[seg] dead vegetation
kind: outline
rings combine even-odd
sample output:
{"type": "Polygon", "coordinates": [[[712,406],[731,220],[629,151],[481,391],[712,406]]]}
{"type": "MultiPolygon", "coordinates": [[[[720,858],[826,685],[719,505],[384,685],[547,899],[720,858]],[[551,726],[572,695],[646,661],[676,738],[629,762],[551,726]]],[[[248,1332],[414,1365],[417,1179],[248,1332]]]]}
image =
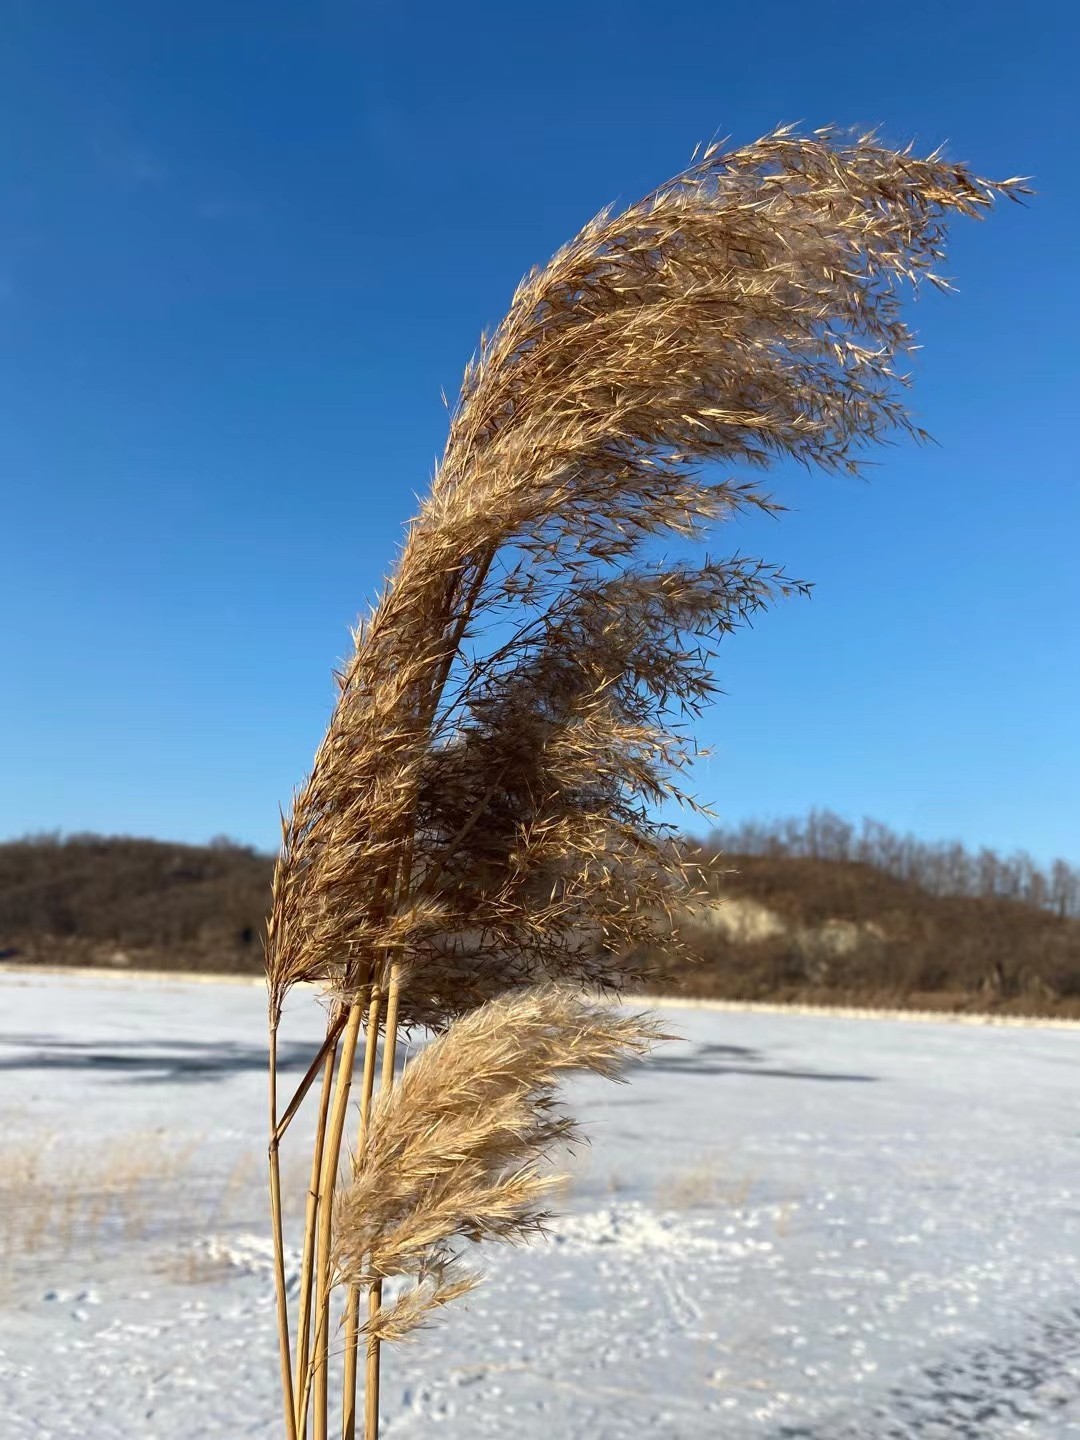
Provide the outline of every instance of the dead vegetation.
{"type": "Polygon", "coordinates": [[[656,1199],[661,1208],[682,1211],[725,1209],[739,1211],[748,1204],[754,1188],[754,1178],[751,1173],[732,1169],[730,1164],[722,1164],[719,1157],[712,1157],[684,1167],[663,1179],[656,1189],[656,1199]]]}
{"type": "Polygon", "coordinates": [[[81,1266],[108,1257],[116,1243],[149,1242],[159,1254],[163,1274],[192,1282],[197,1278],[176,1246],[182,1239],[228,1227],[238,1215],[250,1218],[264,1203],[255,1186],[262,1165],[250,1150],[237,1156],[229,1170],[219,1171],[207,1165],[201,1153],[202,1138],[194,1135],[181,1142],[155,1131],[134,1131],[93,1142],[81,1142],[59,1132],[35,1134],[0,1145],[0,1303],[12,1299],[25,1281],[60,1271],[71,1261],[81,1266]]]}
{"type": "Polygon", "coordinates": [[[357,629],[328,729],[284,826],[267,929],[271,1071],[270,1164],[286,1435],[329,1435],[328,1346],[338,1308],[345,1335],[341,1435],[354,1436],[361,1354],[366,1358],[364,1436],[378,1436],[381,1344],[412,1329],[474,1282],[460,1267],[462,1243],[527,1234],[543,1221],[544,1157],[572,1128],[556,1107],[555,1081],[575,1067],[607,1074],[653,1039],[648,1023],[607,1012],[579,992],[617,992],[689,961],[688,909],[711,898],[693,857],[656,815],[665,800],[692,805],[681,778],[694,754],[693,721],[715,692],[714,662],[722,638],[777,597],[807,588],[761,560],[670,555],[746,509],[780,510],[753,476],[781,457],[830,471],[857,472],[860,451],[897,430],[919,435],[904,406],[901,365],[913,342],[900,313],[904,282],[936,283],[949,219],[982,214],[1018,182],[988,183],[936,154],[924,159],[857,137],[780,130],[739,151],[710,146],[682,173],[622,213],[603,212],[518,288],[508,313],[467,368],[443,457],[379,600],[357,629]],[[280,1147],[292,1117],[321,1078],[308,1214],[295,1316],[284,1281],[280,1147]],[[300,981],[322,985],[334,1002],[326,1040],[292,1099],[279,1103],[275,1061],[284,995],[300,981]],[[334,1195],[354,1079],[361,1109],[353,1180],[334,1195]],[[400,1028],[430,1026],[440,1038],[398,1078],[394,1065],[400,1028]],[[412,1280],[387,1310],[384,1278],[412,1280]]]}
{"type": "Polygon", "coordinates": [[[125,837],[44,835],[0,844],[0,957],[31,962],[156,969],[261,971],[265,913],[273,861],[249,848],[222,839],[204,847],[125,837]]]}

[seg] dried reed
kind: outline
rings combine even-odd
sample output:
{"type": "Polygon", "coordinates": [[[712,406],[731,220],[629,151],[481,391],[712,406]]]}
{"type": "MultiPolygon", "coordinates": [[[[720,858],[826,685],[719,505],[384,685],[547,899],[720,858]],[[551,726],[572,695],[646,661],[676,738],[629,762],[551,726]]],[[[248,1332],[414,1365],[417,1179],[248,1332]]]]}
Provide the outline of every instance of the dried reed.
{"type": "Polygon", "coordinates": [[[565,988],[549,985],[491,1000],[453,1023],[421,1053],[396,1085],[381,1090],[363,1150],[356,1156],[354,1181],[339,1198],[334,1258],[337,1277],[367,1289],[390,1276],[408,1276],[417,1283],[369,1319],[365,1331],[380,1338],[398,1338],[422,1321],[428,1309],[470,1288],[476,1278],[461,1269],[453,1242],[516,1238],[542,1227],[545,1199],[561,1180],[536,1164],[556,1145],[574,1139],[576,1123],[557,1106],[556,1085],[563,1072],[579,1070],[615,1077],[626,1056],[643,1054],[660,1033],[652,1020],[616,1013],[565,988]]]}
{"type": "Polygon", "coordinates": [[[377,1436],[379,1343],[406,1333],[476,1280],[457,1261],[461,1241],[520,1236],[539,1222],[549,1183],[536,1161],[572,1125],[553,1105],[556,1076],[574,1066],[607,1072],[649,1043],[649,1029],[576,998],[574,989],[616,992],[642,977],[641,955],[661,942],[673,948],[672,913],[696,893],[696,879],[655,810],[666,799],[690,802],[679,779],[693,753],[692,720],[712,694],[715,644],[777,595],[808,588],[760,561],[655,559],[653,541],[699,541],[712,524],[750,507],[779,511],[755,479],[703,475],[702,462],[759,471],[783,456],[832,470],[856,471],[860,449],[898,429],[913,433],[896,364],[912,345],[899,311],[903,281],[943,283],[935,272],[952,212],[977,216],[1020,183],[980,181],[964,167],[824,131],[805,137],[784,128],[741,150],[707,149],[681,174],[623,213],[604,212],[519,288],[505,319],[467,368],[443,459],[379,602],[358,628],[329,728],[283,828],[267,941],[272,1058],[285,994],[298,981],[318,981],[336,1000],[328,1042],[281,1118],[272,1084],[271,1155],[275,1240],[283,1246],[277,1147],[311,1080],[324,1073],[294,1357],[280,1264],[281,1345],[287,1433],[328,1435],[327,1363],[333,1286],[346,1287],[344,1436],[354,1434],[358,1336],[366,1335],[366,1437],[377,1436]],[[352,1185],[334,1197],[356,1058],[362,1047],[361,1124],[352,1185]],[[441,1034],[394,1083],[398,1026],[428,1026],[441,1034]],[[408,1276],[404,1293],[383,1305],[382,1281],[408,1276]],[[385,1045],[382,1088],[373,1104],[378,1035],[385,1045]],[[368,1290],[368,1321],[359,1325],[359,1292],[368,1290]]]}

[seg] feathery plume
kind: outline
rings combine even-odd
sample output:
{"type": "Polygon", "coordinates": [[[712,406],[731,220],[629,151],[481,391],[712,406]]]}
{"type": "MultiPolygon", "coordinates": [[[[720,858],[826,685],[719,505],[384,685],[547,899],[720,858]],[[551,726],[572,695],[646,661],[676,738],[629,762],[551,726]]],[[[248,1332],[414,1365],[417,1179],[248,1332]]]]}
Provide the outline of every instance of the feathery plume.
{"type": "Polygon", "coordinates": [[[519,1236],[542,1217],[547,1180],[535,1159],[573,1127],[552,1099],[566,1056],[603,1073],[649,1037],[641,1024],[574,1007],[573,987],[616,993],[642,976],[642,954],[682,943],[672,922],[700,890],[693,866],[656,815],[667,800],[694,805],[682,778],[694,756],[693,721],[712,695],[718,643],[779,596],[809,588],[776,568],[744,557],[656,558],[745,510],[779,513],[760,476],[776,460],[856,474],[864,450],[896,433],[922,436],[906,411],[903,363],[914,342],[900,312],[905,288],[923,281],[940,286],[946,232],[953,215],[984,216],[997,197],[1026,194],[1020,181],[986,182],[959,165],[825,129],[803,136],[786,127],[741,150],[708,146],[683,173],[621,212],[604,211],[517,289],[507,315],[467,367],[442,460],[378,603],[358,627],[329,727],[284,825],[266,937],[271,1033],[271,1163],[283,1375],[290,1436],[304,1434],[312,1395],[315,1440],[327,1437],[326,1364],[332,1279],[347,1286],[344,1437],[353,1435],[360,1289],[368,1288],[366,1436],[377,1436],[379,1343],[407,1332],[474,1281],[456,1259],[461,1241],[519,1236]],[[288,1335],[277,1145],[320,1067],[324,1078],[302,1273],[295,1372],[288,1335]],[[327,1042],[279,1121],[276,1097],[276,1042],[285,994],[301,980],[321,983],[333,1000],[327,1042]],[[333,1190],[357,1053],[364,1053],[358,1169],[333,1215],[333,1190]],[[394,1083],[398,1026],[446,1032],[394,1083]],[[383,1091],[373,1105],[376,1041],[384,1034],[383,1091]],[[382,1281],[405,1275],[409,1287],[384,1307],[382,1281]]]}
{"type": "Polygon", "coordinates": [[[616,1012],[569,989],[548,985],[491,1000],[455,1021],[408,1066],[398,1084],[380,1094],[363,1149],[356,1156],[352,1183],[337,1200],[334,1268],[338,1280],[365,1287],[392,1276],[414,1276],[415,1286],[369,1323],[369,1331],[404,1333],[424,1321],[430,1310],[470,1287],[476,1279],[460,1265],[456,1242],[522,1238],[543,1228],[546,1199],[561,1179],[539,1165],[557,1142],[569,1143],[578,1135],[576,1124],[557,1104],[557,1082],[570,1071],[586,1071],[615,1079],[629,1058],[642,1056],[663,1035],[651,1018],[616,1012]]]}
{"type": "MultiPolygon", "coordinates": [[[[708,665],[717,641],[752,610],[798,582],[743,560],[702,570],[634,564],[649,538],[698,539],[710,524],[749,507],[779,510],[755,480],[705,477],[701,462],[760,469],[785,456],[828,469],[857,471],[860,451],[894,429],[919,434],[902,403],[905,379],[896,366],[913,344],[899,313],[902,281],[935,282],[951,214],[983,215],[997,194],[1021,194],[1018,182],[988,183],[955,164],[824,131],[802,137],[785,128],[742,150],[707,149],[689,169],[620,214],[604,212],[518,288],[507,316],[467,369],[442,463],[379,603],[359,629],[327,735],[284,829],[267,952],[275,1000],[300,978],[353,989],[372,955],[415,956],[417,987],[402,995],[402,1020],[435,1020],[457,992],[467,1004],[546,974],[537,946],[517,947],[485,922],[529,864],[541,889],[562,815],[555,791],[603,754],[612,783],[584,791],[595,823],[570,837],[555,881],[557,898],[592,890],[608,832],[640,842],[615,848],[622,893],[635,910],[648,910],[686,879],[648,814],[660,799],[684,796],[676,780],[688,757],[686,723],[714,689],[708,665]],[[439,937],[466,930],[493,959],[489,985],[478,968],[462,993],[456,950],[439,937]],[[530,752],[537,728],[554,761],[535,776],[530,752]],[[500,751],[494,771],[462,773],[483,749],[500,751]],[[426,901],[437,889],[443,909],[410,904],[416,886],[426,901]],[[623,600],[627,614],[611,631],[607,620],[623,600]],[[411,883],[400,894],[406,855],[411,883]],[[501,831],[503,854],[489,854],[501,831]]],[[[607,893],[612,956],[622,953],[618,906],[607,893]]],[[[580,931],[580,912],[565,900],[563,934],[580,931]]],[[[616,958],[595,979],[618,980],[616,958]]]]}

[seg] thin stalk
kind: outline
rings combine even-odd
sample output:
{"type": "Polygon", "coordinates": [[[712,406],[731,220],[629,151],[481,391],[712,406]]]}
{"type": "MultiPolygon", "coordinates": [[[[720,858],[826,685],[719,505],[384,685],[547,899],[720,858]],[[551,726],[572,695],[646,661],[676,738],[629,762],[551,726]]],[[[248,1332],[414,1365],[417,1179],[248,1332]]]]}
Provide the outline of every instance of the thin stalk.
{"type": "MultiPolygon", "coordinates": [[[[400,961],[396,959],[392,962],[388,990],[384,1037],[383,1060],[380,1081],[380,1092],[392,1086],[394,1082],[402,969],[400,961]]],[[[364,1119],[365,1132],[367,1124],[367,1115],[364,1119]]]]}
{"type": "MultiPolygon", "coordinates": [[[[359,1328],[359,1289],[350,1284],[347,1294],[344,1325],[345,1333],[345,1366],[342,1407],[342,1440],[354,1440],[355,1434],[358,1334],[359,1328]]],[[[357,1154],[362,1156],[367,1137],[374,1084],[380,1011],[381,994],[377,982],[373,987],[368,1013],[361,1097],[360,1131],[357,1154]]]]}
{"type": "MultiPolygon", "coordinates": [[[[367,1338],[365,1392],[365,1440],[378,1440],[379,1431],[381,1342],[377,1334],[369,1331],[367,1338]]],[[[382,1303],[382,1281],[372,1282],[368,1292],[368,1312],[369,1322],[374,1319],[382,1303]]]]}
{"type": "Polygon", "coordinates": [[[325,1056],[320,1106],[312,1155],[312,1161],[306,1207],[303,1256],[301,1268],[294,1389],[297,1401],[297,1431],[300,1436],[306,1433],[306,1382],[309,1356],[312,1288],[322,1161],[336,1056],[337,1040],[348,1014],[343,1010],[327,1039],[333,1041],[325,1056]]]}
{"type": "Polygon", "coordinates": [[[336,1043],[347,1020],[347,1011],[343,1009],[332,1022],[325,1039],[304,1077],[291,1099],[274,1132],[274,1137],[279,1143],[294,1118],[328,1054],[336,1047],[336,1043]]]}
{"type": "Polygon", "coordinates": [[[314,1413],[313,1440],[328,1440],[328,1383],[327,1368],[330,1298],[331,1244],[332,1211],[341,1143],[344,1131],[358,1039],[363,1013],[363,1004],[357,999],[350,1007],[343,1035],[341,1059],[338,1066],[336,1086],[325,1139],[317,1214],[317,1259],[315,1277],[316,1303],[316,1325],[312,1358],[309,1368],[312,1378],[314,1413]]]}
{"type": "MultiPolygon", "coordinates": [[[[310,1362],[304,1376],[299,1398],[298,1411],[301,1417],[300,1424],[300,1440],[304,1440],[306,1436],[307,1417],[309,1412],[314,1365],[310,1362]]],[[[320,1342],[320,1338],[324,1333],[321,1323],[321,1316],[317,1316],[314,1324],[313,1347],[317,1349],[320,1342]]]]}
{"type": "Polygon", "coordinates": [[[270,1193],[274,1254],[274,1265],[280,1359],[287,1440],[296,1440],[296,1429],[286,1287],[279,1153],[277,1133],[277,1039],[280,1016],[275,1010],[271,1023],[269,1042],[269,1110],[271,1140],[269,1147],[270,1193]]]}
{"type": "MultiPolygon", "coordinates": [[[[394,1083],[402,968],[399,958],[392,962],[388,993],[380,1093],[389,1089],[394,1083]]],[[[366,1352],[365,1411],[365,1440],[378,1440],[379,1420],[381,1341],[377,1335],[369,1331],[366,1352]]],[[[382,1303],[382,1281],[376,1279],[368,1289],[368,1313],[369,1321],[375,1317],[382,1303]]],[[[407,861],[405,885],[412,867],[407,861]]],[[[350,1433],[344,1440],[354,1440],[350,1433]]],[[[365,1116],[364,1127],[366,1133],[367,1121],[365,1116]]]]}

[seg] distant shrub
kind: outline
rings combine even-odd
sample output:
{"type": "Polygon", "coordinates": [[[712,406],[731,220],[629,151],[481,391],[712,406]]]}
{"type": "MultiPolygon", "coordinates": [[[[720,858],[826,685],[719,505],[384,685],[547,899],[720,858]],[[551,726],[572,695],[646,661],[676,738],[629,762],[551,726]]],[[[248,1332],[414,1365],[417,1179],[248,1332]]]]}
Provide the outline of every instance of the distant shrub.
{"type": "Polygon", "coordinates": [[[250,848],[225,840],[201,847],[126,837],[46,835],[0,845],[0,948],[39,953],[43,942],[61,939],[74,946],[68,958],[94,960],[100,947],[152,952],[154,966],[257,970],[261,964],[261,944],[273,862],[250,848]]]}

